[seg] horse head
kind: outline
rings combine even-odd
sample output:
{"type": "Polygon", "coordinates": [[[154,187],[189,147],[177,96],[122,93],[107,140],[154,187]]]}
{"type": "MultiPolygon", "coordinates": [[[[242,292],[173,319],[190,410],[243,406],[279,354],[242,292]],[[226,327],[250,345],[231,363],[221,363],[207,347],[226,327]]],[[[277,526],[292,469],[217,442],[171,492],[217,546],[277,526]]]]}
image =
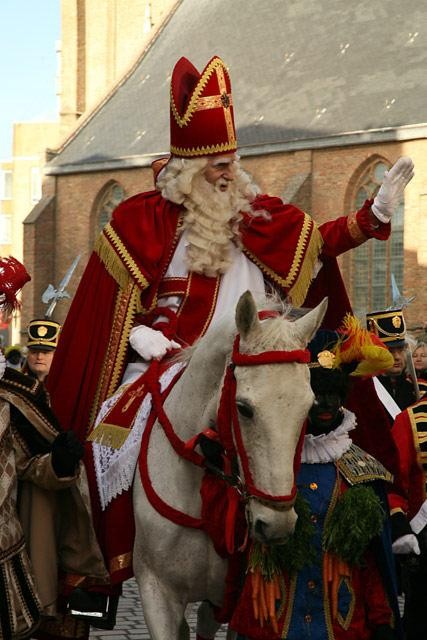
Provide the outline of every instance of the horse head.
{"type": "Polygon", "coordinates": [[[251,293],[247,291],[239,300],[235,316],[238,335],[233,353],[231,366],[235,396],[229,408],[232,416],[231,438],[236,451],[243,488],[247,498],[247,512],[252,537],[266,543],[282,542],[294,529],[297,517],[293,507],[296,493],[295,472],[299,463],[303,434],[303,426],[314,397],[311,389],[306,346],[320,326],[327,308],[327,299],[323,300],[315,309],[293,322],[282,316],[261,319],[251,293]]]}

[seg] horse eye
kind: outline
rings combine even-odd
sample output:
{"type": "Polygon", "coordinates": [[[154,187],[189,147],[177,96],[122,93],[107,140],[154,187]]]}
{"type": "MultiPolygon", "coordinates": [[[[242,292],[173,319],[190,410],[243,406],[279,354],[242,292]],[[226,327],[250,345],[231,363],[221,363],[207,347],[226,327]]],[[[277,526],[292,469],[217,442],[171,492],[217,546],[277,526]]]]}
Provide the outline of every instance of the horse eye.
{"type": "Polygon", "coordinates": [[[251,405],[245,401],[237,400],[236,403],[238,411],[240,415],[246,418],[253,418],[254,412],[254,411],[251,405]]]}

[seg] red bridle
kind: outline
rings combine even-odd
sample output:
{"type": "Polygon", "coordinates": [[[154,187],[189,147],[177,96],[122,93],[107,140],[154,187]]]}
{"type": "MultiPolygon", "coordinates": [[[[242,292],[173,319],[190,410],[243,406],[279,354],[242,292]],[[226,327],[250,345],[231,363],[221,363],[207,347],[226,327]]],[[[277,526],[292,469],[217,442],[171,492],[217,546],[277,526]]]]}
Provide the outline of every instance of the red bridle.
{"type": "Polygon", "coordinates": [[[219,439],[225,450],[225,459],[231,461],[237,456],[240,460],[244,477],[240,489],[247,498],[253,497],[269,503],[280,503],[280,508],[289,508],[293,505],[296,495],[295,477],[299,464],[304,432],[302,428],[294,458],[294,483],[290,494],[284,495],[272,495],[265,492],[255,486],[250,468],[248,457],[245,448],[240,427],[236,402],[236,380],[233,369],[238,366],[253,366],[269,364],[292,363],[300,363],[305,364],[310,362],[310,352],[306,349],[287,351],[267,351],[257,354],[242,354],[239,349],[241,338],[237,335],[234,342],[231,363],[228,365],[220,398],[217,420],[219,439]]]}
{"type": "MultiPolygon", "coordinates": [[[[279,496],[270,495],[258,489],[254,484],[239,425],[236,402],[236,381],[234,373],[235,366],[249,366],[267,364],[292,363],[307,363],[311,360],[309,350],[277,351],[268,351],[254,355],[240,353],[239,348],[240,339],[238,335],[234,342],[231,362],[227,369],[221,394],[217,418],[219,439],[225,451],[225,476],[230,473],[229,496],[229,503],[226,521],[226,537],[227,547],[231,553],[234,548],[234,530],[237,505],[240,500],[238,493],[244,498],[255,498],[268,503],[278,509],[288,509],[292,507],[296,496],[295,479],[300,460],[304,434],[302,428],[294,459],[294,483],[290,494],[279,496]],[[240,459],[244,477],[243,481],[236,483],[231,474],[232,462],[237,455],[240,459]]],[[[160,391],[160,363],[153,361],[146,375],[145,382],[153,400],[153,411],[144,430],[139,463],[142,483],[148,499],[153,507],[165,517],[179,525],[201,529],[204,525],[202,520],[181,512],[165,502],[156,492],[151,481],[148,468],[148,447],[154,423],[157,418],[173,448],[179,456],[198,466],[204,466],[204,458],[194,450],[198,440],[198,435],[187,442],[180,439],[175,432],[163,408],[163,402],[177,377],[163,395],[160,391]]],[[[262,320],[270,314],[260,315],[262,320]]]]}

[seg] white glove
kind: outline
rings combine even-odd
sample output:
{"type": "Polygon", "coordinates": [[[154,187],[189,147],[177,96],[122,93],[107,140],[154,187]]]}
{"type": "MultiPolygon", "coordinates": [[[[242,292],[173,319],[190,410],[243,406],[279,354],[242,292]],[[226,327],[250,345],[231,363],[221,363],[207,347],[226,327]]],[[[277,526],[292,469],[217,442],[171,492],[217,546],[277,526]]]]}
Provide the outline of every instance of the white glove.
{"type": "Polygon", "coordinates": [[[161,331],[156,330],[144,325],[140,325],[133,328],[130,333],[129,342],[133,349],[145,360],[149,361],[155,359],[160,360],[169,351],[182,347],[178,343],[165,337],[161,331]]]}
{"type": "Polygon", "coordinates": [[[420,556],[420,549],[418,541],[414,534],[407,534],[400,537],[393,542],[392,546],[392,550],[394,554],[408,554],[413,553],[420,556]]]}
{"type": "Polygon", "coordinates": [[[385,172],[382,184],[375,198],[371,208],[375,216],[383,223],[388,223],[400,201],[405,188],[414,175],[414,168],[413,161],[408,157],[400,157],[388,172],[385,172]]]}

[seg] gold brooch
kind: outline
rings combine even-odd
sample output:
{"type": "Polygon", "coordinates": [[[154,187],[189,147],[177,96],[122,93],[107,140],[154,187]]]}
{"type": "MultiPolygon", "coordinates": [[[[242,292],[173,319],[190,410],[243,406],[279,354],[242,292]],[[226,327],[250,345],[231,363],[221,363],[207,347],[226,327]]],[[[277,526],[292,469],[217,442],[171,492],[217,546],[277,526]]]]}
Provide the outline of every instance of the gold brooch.
{"type": "Polygon", "coordinates": [[[335,355],[331,352],[327,350],[324,350],[318,354],[317,360],[322,367],[328,369],[332,369],[334,365],[335,357],[335,355]]]}
{"type": "Polygon", "coordinates": [[[400,317],[400,316],[395,315],[392,319],[392,323],[395,328],[400,328],[402,324],[402,321],[400,317]]]}
{"type": "Polygon", "coordinates": [[[230,99],[227,93],[225,92],[221,94],[221,101],[224,108],[229,108],[230,104],[230,99]]]}

